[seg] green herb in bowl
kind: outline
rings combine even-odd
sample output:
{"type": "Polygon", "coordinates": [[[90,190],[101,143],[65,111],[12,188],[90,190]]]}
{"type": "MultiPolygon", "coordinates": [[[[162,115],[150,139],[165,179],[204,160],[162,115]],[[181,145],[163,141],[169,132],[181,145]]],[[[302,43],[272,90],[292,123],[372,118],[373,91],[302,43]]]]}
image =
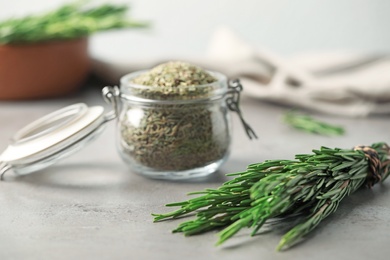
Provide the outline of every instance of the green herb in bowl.
{"type": "Polygon", "coordinates": [[[39,15],[33,15],[21,18],[15,18],[0,22],[0,44],[23,44],[34,43],[53,40],[65,40],[85,37],[99,31],[103,31],[112,29],[142,27],[146,27],[148,23],[131,20],[127,17],[128,5],[122,5],[104,4],[97,6],[91,6],[78,2],[66,4],[55,10],[39,15]]]}

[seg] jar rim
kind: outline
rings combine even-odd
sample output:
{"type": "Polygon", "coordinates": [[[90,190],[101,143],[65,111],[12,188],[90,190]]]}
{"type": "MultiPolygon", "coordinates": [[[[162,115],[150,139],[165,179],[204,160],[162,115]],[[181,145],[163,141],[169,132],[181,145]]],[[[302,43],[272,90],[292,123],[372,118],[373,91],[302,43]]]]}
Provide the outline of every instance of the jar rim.
{"type": "Polygon", "coordinates": [[[197,91],[204,91],[206,95],[196,95],[192,96],[182,95],[169,95],[173,93],[169,93],[165,97],[163,94],[157,98],[153,98],[139,94],[143,90],[147,92],[150,90],[156,90],[156,86],[149,86],[136,84],[131,82],[131,80],[140,75],[148,71],[149,70],[140,70],[125,75],[120,78],[120,87],[121,97],[127,99],[141,101],[141,100],[152,101],[165,101],[169,102],[176,101],[186,101],[211,100],[218,99],[224,96],[228,90],[227,76],[221,73],[215,71],[205,70],[210,74],[217,79],[215,82],[199,85],[179,86],[174,88],[182,91],[186,90],[190,92],[189,93],[197,91]]]}

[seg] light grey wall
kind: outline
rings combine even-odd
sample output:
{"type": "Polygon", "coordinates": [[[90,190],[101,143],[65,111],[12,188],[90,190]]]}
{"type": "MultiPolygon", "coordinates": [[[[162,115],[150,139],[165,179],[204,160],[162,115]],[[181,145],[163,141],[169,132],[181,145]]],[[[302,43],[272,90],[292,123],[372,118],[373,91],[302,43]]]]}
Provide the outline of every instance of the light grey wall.
{"type": "MultiPolygon", "coordinates": [[[[346,49],[373,52],[390,52],[390,0],[236,0],[123,0],[114,2],[129,2],[132,7],[131,15],[138,18],[150,20],[153,24],[153,29],[142,33],[148,36],[132,36],[122,37],[112,33],[110,37],[113,47],[122,48],[130,45],[138,54],[147,51],[151,56],[155,52],[159,52],[158,47],[166,52],[182,52],[201,53],[207,48],[208,42],[215,29],[221,26],[227,26],[233,29],[249,42],[263,45],[277,52],[284,54],[290,54],[310,50],[341,50],[346,49]]],[[[5,17],[15,13],[19,15],[30,12],[53,7],[67,0],[0,0],[0,17],[5,17]]],[[[98,50],[102,48],[99,41],[111,41],[99,35],[93,43],[98,50]]]]}

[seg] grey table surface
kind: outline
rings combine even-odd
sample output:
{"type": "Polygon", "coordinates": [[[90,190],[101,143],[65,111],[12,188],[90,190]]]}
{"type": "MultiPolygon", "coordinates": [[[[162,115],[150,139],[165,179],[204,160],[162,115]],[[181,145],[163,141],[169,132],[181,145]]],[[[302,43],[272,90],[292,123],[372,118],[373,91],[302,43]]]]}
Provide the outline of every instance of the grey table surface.
{"type": "MultiPolygon", "coordinates": [[[[120,159],[115,146],[115,122],[110,123],[102,135],[76,154],[47,169],[24,176],[16,176],[10,172],[0,184],[0,259],[195,259],[363,259],[389,259],[390,219],[390,183],[376,186],[372,190],[364,189],[345,199],[337,212],[324,221],[308,240],[285,252],[274,252],[282,233],[276,231],[252,237],[245,230],[222,246],[215,248],[216,232],[186,238],[180,234],[171,234],[171,230],[179,224],[180,220],[152,223],[151,213],[167,212],[166,203],[188,199],[187,192],[218,186],[227,179],[226,173],[244,170],[248,164],[269,159],[292,159],[295,154],[308,153],[313,149],[323,146],[349,148],[359,144],[369,144],[380,141],[390,142],[390,117],[346,118],[315,114],[320,119],[344,126],[347,134],[339,137],[327,137],[310,134],[292,129],[281,122],[280,117],[287,108],[244,97],[241,105],[246,117],[259,136],[254,142],[247,139],[236,115],[232,115],[233,121],[233,140],[231,156],[219,171],[206,179],[195,181],[179,182],[152,180],[132,173],[120,159]]],[[[67,98],[36,101],[10,102],[0,101],[0,151],[5,149],[12,134],[30,121],[62,107],[81,101],[89,105],[102,105],[109,111],[100,95],[100,86],[97,84],[67,98]]]]}

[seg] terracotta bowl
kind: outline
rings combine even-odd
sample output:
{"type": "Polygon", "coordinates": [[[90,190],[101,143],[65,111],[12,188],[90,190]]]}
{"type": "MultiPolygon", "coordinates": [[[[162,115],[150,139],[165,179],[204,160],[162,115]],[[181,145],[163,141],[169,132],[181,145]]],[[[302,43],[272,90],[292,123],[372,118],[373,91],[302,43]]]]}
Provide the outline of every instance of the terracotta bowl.
{"type": "Polygon", "coordinates": [[[18,100],[37,99],[58,97],[72,93],[78,90],[86,78],[90,70],[90,64],[88,54],[88,40],[85,38],[66,41],[57,41],[34,44],[22,45],[0,45],[0,100],[18,100]]]}

